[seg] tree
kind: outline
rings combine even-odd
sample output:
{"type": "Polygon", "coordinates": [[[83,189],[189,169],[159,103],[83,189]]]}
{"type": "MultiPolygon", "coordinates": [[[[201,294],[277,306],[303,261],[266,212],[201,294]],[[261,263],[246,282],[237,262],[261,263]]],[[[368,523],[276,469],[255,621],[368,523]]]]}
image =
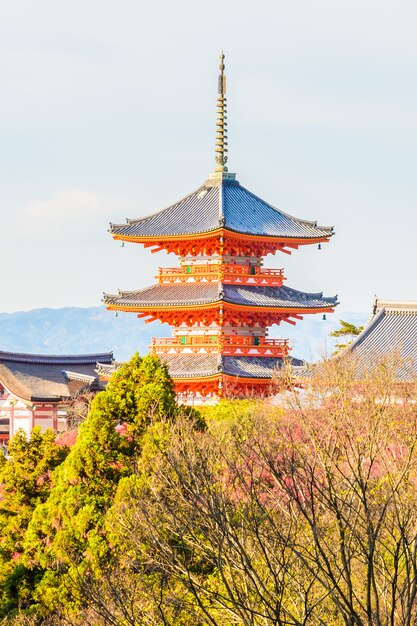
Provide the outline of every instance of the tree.
{"type": "Polygon", "coordinates": [[[375,364],[362,381],[357,381],[358,363],[352,358],[322,363],[315,371],[308,389],[287,394],[282,406],[262,411],[259,404],[244,429],[213,428],[198,433],[183,419],[167,426],[170,433],[151,461],[152,471],[135,474],[120,481],[114,507],[106,519],[119,543],[119,562],[113,562],[109,578],[115,581],[122,572],[125,576],[124,589],[133,589],[128,618],[120,612],[121,602],[101,600],[101,604],[121,624],[177,624],[313,626],[410,626],[417,621],[417,443],[416,385],[399,386],[393,375],[399,362],[396,355],[375,364]]]}
{"type": "Polygon", "coordinates": [[[374,625],[406,626],[417,623],[416,588],[417,558],[417,500],[416,496],[417,466],[416,439],[417,435],[416,384],[399,385],[395,376],[400,362],[398,355],[394,353],[375,361],[372,371],[352,357],[322,364],[317,368],[307,401],[294,395],[290,409],[297,418],[297,426],[293,425],[285,434],[285,443],[280,448],[279,465],[271,454],[262,456],[280,494],[292,511],[307,522],[306,541],[294,547],[305,568],[318,567],[320,584],[327,592],[339,620],[335,622],[351,626],[374,625]]]}
{"type": "Polygon", "coordinates": [[[292,519],[268,497],[270,486],[269,477],[254,459],[252,445],[261,432],[268,440],[271,427],[279,417],[276,410],[274,415],[253,415],[254,425],[245,427],[246,433],[231,422],[228,433],[224,428],[213,433],[194,431],[189,422],[181,421],[172,425],[169,443],[153,461],[153,472],[145,476],[133,476],[120,482],[115,504],[109,522],[122,544],[119,571],[131,571],[130,586],[136,578],[141,580],[144,588],[131,608],[130,624],[208,624],[225,626],[235,624],[305,624],[321,596],[313,574],[307,577],[298,564],[297,555],[287,547],[300,541],[305,525],[302,518],[292,519]],[[147,621],[143,621],[143,607],[147,607],[147,621]]]}
{"type": "Polygon", "coordinates": [[[37,584],[32,599],[34,609],[41,615],[47,615],[65,604],[70,613],[81,601],[79,588],[82,580],[90,575],[99,577],[102,564],[111,555],[104,522],[106,511],[111,505],[118,483],[122,477],[129,476],[135,469],[135,455],[141,446],[141,439],[148,425],[161,416],[174,417],[177,410],[173,385],[166,367],[154,356],[140,357],[136,354],[113,375],[105,390],[95,396],[86,420],[80,425],[78,437],[65,461],[56,471],[53,477],[53,485],[48,499],[36,508],[25,536],[24,564],[37,578],[37,584]]]}
{"type": "Polygon", "coordinates": [[[348,339],[348,341],[344,343],[339,343],[335,345],[336,350],[335,350],[334,354],[336,354],[345,348],[352,343],[354,337],[359,335],[363,331],[364,327],[363,325],[357,326],[349,322],[343,321],[345,320],[340,320],[340,328],[334,331],[330,332],[330,336],[337,337],[342,337],[348,339]]]}
{"type": "Polygon", "coordinates": [[[10,442],[7,460],[4,456],[0,469],[0,593],[1,602],[0,614],[6,614],[15,608],[24,606],[34,584],[34,579],[22,562],[24,536],[33,514],[34,509],[47,499],[51,485],[52,471],[63,461],[69,450],[55,444],[55,434],[51,429],[42,433],[39,427],[34,427],[29,439],[23,430],[19,430],[10,442]]]}

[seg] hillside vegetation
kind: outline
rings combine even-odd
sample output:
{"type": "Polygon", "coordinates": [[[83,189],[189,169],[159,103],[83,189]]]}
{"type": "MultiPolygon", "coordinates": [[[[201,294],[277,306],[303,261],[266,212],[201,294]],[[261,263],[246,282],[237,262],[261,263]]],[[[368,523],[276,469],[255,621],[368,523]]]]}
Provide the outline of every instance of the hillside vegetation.
{"type": "Polygon", "coordinates": [[[197,411],[178,408],[168,371],[155,357],[135,357],[113,376],[105,392],[98,394],[71,450],[56,446],[50,433],[34,432],[30,441],[18,434],[0,468],[0,613],[3,624],[97,625],[302,626],[410,626],[417,622],[417,385],[398,385],[394,380],[396,358],[387,359],[357,380],[358,364],[348,357],[318,364],[304,391],[291,388],[291,372],[284,372],[276,384],[291,389],[274,400],[224,400],[217,405],[197,411]]]}

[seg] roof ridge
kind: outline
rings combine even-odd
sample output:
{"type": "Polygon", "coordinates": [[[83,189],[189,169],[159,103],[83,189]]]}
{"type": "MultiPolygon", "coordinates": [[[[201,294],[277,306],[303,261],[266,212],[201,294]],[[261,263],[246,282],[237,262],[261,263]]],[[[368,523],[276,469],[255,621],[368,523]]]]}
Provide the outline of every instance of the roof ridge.
{"type": "MultiPolygon", "coordinates": [[[[163,303],[170,305],[175,305],[179,303],[188,305],[200,303],[207,303],[222,302],[239,304],[238,300],[253,301],[255,306],[268,306],[270,305],[260,303],[256,305],[255,301],[258,297],[291,302],[298,302],[300,306],[315,300],[320,303],[320,309],[324,305],[332,307],[338,305],[337,296],[323,296],[323,292],[313,293],[298,290],[285,286],[280,287],[253,285],[232,285],[220,281],[213,283],[202,282],[188,283],[176,283],[167,285],[158,283],[141,289],[127,292],[121,292],[117,295],[104,294],[104,303],[109,304],[123,304],[123,298],[134,300],[125,303],[125,307],[136,306],[159,306],[163,303]],[[135,295],[139,298],[135,303],[135,295]]],[[[282,308],[282,304],[277,304],[277,308],[282,308]]]]}
{"type": "Polygon", "coordinates": [[[383,309],[385,310],[387,314],[392,313],[413,313],[417,312],[417,301],[410,301],[388,300],[384,300],[376,298],[374,305],[374,309],[376,312],[383,309]]]}
{"type": "Polygon", "coordinates": [[[355,347],[361,343],[374,329],[384,317],[386,312],[384,307],[377,312],[371,318],[368,323],[362,331],[346,348],[350,351],[355,347]]]}
{"type": "Polygon", "coordinates": [[[278,286],[260,285],[254,285],[249,284],[245,285],[227,285],[231,287],[248,288],[249,290],[254,289],[274,290],[279,290],[283,292],[291,292],[295,294],[300,294],[320,298],[333,299],[337,299],[338,295],[332,296],[323,296],[323,292],[308,292],[296,289],[287,285],[278,286]]]}
{"type": "Polygon", "coordinates": [[[292,220],[298,223],[306,225],[312,226],[321,230],[329,231],[329,233],[333,234],[334,226],[319,226],[317,220],[305,220],[296,217],[276,207],[242,185],[238,183],[239,187],[254,198],[259,201],[265,204],[275,211],[292,220]]]}
{"type": "Polygon", "coordinates": [[[0,351],[0,362],[4,361],[33,363],[42,363],[62,365],[69,364],[78,364],[95,363],[100,360],[107,360],[109,361],[113,359],[113,352],[87,354],[69,355],[58,355],[54,354],[50,355],[46,354],[36,354],[5,351],[0,351]]]}
{"type": "Polygon", "coordinates": [[[182,202],[183,202],[202,191],[204,189],[208,189],[211,187],[206,183],[209,181],[204,181],[200,186],[177,201],[168,205],[163,208],[147,214],[142,217],[134,218],[126,218],[126,222],[118,224],[110,222],[110,232],[115,228],[121,228],[127,225],[129,226],[146,220],[161,214],[175,207],[182,202]]]}
{"type": "Polygon", "coordinates": [[[219,203],[219,226],[221,227],[225,227],[225,218],[224,211],[223,192],[223,180],[219,186],[219,199],[218,197],[219,203]]]}

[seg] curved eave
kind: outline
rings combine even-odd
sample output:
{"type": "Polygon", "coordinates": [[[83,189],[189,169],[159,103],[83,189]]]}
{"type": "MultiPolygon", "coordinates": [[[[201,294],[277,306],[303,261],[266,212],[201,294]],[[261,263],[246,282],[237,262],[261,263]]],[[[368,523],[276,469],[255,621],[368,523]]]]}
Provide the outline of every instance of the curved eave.
{"type": "Polygon", "coordinates": [[[197,383],[202,381],[215,380],[220,379],[224,374],[217,372],[216,373],[204,375],[205,374],[200,374],[192,376],[186,375],[182,376],[178,375],[170,375],[175,384],[176,381],[180,382],[197,383]]]}
{"type": "Polygon", "coordinates": [[[201,381],[216,380],[225,380],[232,381],[235,383],[240,381],[249,382],[253,384],[271,384],[272,377],[246,377],[242,375],[234,375],[228,374],[221,372],[217,372],[217,373],[205,375],[186,376],[171,375],[172,379],[174,383],[177,381],[183,383],[200,383],[201,381]]]}
{"type": "Polygon", "coordinates": [[[282,236],[255,234],[248,234],[226,228],[219,228],[208,231],[168,235],[148,235],[138,236],[126,235],[110,231],[114,239],[127,242],[159,245],[163,242],[167,241],[171,242],[187,240],[204,240],[219,237],[225,237],[229,236],[234,239],[254,241],[263,241],[281,243],[290,243],[296,245],[307,245],[317,243],[327,243],[334,234],[333,228],[322,234],[324,235],[313,237],[304,237],[282,236]]]}
{"type": "Polygon", "coordinates": [[[156,305],[150,304],[140,306],[136,305],[122,305],[107,303],[105,302],[107,310],[126,312],[135,312],[137,313],[149,311],[163,311],[165,312],[169,310],[177,311],[201,310],[214,309],[222,307],[240,310],[246,310],[249,312],[257,311],[262,312],[276,312],[281,311],[286,313],[303,314],[325,312],[333,312],[338,303],[327,303],[321,307],[301,307],[279,306],[267,306],[230,303],[224,300],[218,300],[213,302],[201,304],[202,303],[189,303],[185,305],[160,304],[156,305]]]}

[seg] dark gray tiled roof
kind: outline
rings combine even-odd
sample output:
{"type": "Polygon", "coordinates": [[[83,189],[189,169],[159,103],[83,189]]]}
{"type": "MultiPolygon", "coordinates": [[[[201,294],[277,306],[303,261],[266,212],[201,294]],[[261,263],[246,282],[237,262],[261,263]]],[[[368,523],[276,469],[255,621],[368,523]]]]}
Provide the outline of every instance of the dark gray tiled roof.
{"type": "Polygon", "coordinates": [[[166,304],[170,305],[193,304],[207,304],[219,300],[219,283],[179,283],[177,284],[158,284],[136,291],[122,291],[117,295],[104,294],[104,302],[107,304],[119,304],[125,306],[150,306],[155,305],[160,306],[166,304]]]}
{"type": "Polygon", "coordinates": [[[113,359],[113,352],[79,355],[53,355],[33,354],[4,351],[0,351],[0,362],[9,362],[30,363],[39,365],[50,364],[66,366],[67,365],[74,365],[95,364],[98,362],[111,363],[113,359]]]}
{"type": "MultiPolygon", "coordinates": [[[[285,359],[270,357],[249,357],[239,356],[235,357],[229,356],[224,356],[223,359],[224,369],[225,373],[242,378],[248,377],[257,378],[267,378],[272,377],[273,373],[283,365],[285,359]]],[[[290,358],[288,360],[293,367],[302,365],[304,362],[298,359],[290,358]]]]}
{"type": "Polygon", "coordinates": [[[141,306],[188,305],[208,304],[222,300],[229,303],[245,306],[261,306],[279,308],[328,308],[337,305],[337,297],[323,297],[322,293],[307,293],[295,290],[286,286],[278,287],[268,286],[249,286],[227,285],[219,283],[180,283],[176,284],[158,284],[138,291],[124,292],[114,295],[104,294],[104,303],[129,307],[141,306]]]}
{"type": "Polygon", "coordinates": [[[237,233],[289,238],[321,238],[330,236],[333,232],[332,228],[317,226],[316,222],[301,220],[291,216],[275,208],[240,185],[236,180],[215,183],[208,181],[194,192],[165,209],[143,218],[128,220],[126,224],[111,224],[110,229],[113,234],[139,237],[143,236],[154,237],[169,235],[195,234],[212,231],[222,227],[237,233]]]}
{"type": "Polygon", "coordinates": [[[361,367],[370,368],[381,358],[391,355],[403,362],[399,365],[396,375],[399,380],[408,380],[417,376],[417,302],[401,302],[376,300],[374,314],[367,326],[351,345],[349,349],[360,361],[361,367]]]}
{"type": "Polygon", "coordinates": [[[166,355],[159,357],[166,362],[169,368],[170,375],[175,378],[186,377],[191,375],[197,377],[205,377],[219,373],[220,356],[214,354],[175,354],[171,355],[166,355]]]}
{"type": "Polygon", "coordinates": [[[323,297],[323,293],[308,293],[296,290],[286,286],[279,287],[224,285],[224,300],[227,302],[244,305],[252,305],[270,307],[284,308],[288,307],[295,308],[327,308],[337,305],[337,296],[333,297],[323,297]]]}
{"type": "Polygon", "coordinates": [[[0,352],[0,382],[13,393],[25,400],[32,401],[48,401],[55,402],[70,397],[80,389],[86,385],[86,377],[96,378],[95,369],[98,362],[111,364],[113,360],[112,352],[86,355],[40,355],[6,352],[0,352]]]}
{"type": "MultiPolygon", "coordinates": [[[[281,358],[263,357],[236,357],[212,355],[208,354],[180,354],[178,355],[166,355],[162,358],[168,365],[171,376],[176,379],[190,376],[203,378],[220,373],[241,378],[271,378],[275,370],[279,369],[285,361],[281,358]]],[[[290,363],[294,366],[299,366],[305,363],[300,360],[290,358],[290,363]]]]}

